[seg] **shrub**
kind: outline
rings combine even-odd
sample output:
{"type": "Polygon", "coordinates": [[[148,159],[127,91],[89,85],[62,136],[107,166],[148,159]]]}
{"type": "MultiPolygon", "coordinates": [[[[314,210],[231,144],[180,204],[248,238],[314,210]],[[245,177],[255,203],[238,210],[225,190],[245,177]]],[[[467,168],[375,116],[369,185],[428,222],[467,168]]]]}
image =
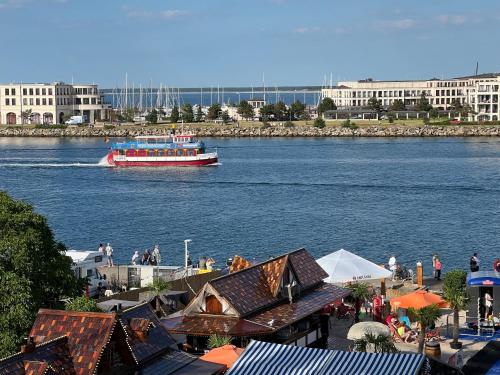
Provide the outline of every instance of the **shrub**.
{"type": "Polygon", "coordinates": [[[319,128],[321,129],[325,127],[326,125],[325,121],[321,118],[319,118],[319,117],[315,119],[313,125],[314,127],[319,128]]]}
{"type": "Polygon", "coordinates": [[[342,122],[341,126],[344,128],[348,128],[354,130],[358,128],[358,127],[353,121],[352,123],[350,119],[346,119],[346,120],[342,122]]]}
{"type": "Polygon", "coordinates": [[[266,121],[265,120],[262,124],[261,129],[267,129],[271,127],[270,123],[266,121]]]}
{"type": "Polygon", "coordinates": [[[106,130],[110,130],[115,129],[115,126],[113,125],[104,125],[103,129],[106,130]]]}
{"type": "Polygon", "coordinates": [[[295,124],[294,123],[290,121],[286,121],[284,124],[284,127],[287,128],[294,128],[295,126],[295,124]]]}

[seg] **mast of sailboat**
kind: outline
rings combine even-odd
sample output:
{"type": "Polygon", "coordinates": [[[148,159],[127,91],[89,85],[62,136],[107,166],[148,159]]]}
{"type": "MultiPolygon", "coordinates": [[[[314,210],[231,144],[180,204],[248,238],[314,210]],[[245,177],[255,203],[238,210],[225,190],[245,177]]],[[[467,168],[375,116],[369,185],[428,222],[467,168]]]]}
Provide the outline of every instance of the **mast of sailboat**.
{"type": "Polygon", "coordinates": [[[124,102],[125,110],[129,109],[128,108],[128,73],[126,73],[125,76],[125,98],[124,102]]]}

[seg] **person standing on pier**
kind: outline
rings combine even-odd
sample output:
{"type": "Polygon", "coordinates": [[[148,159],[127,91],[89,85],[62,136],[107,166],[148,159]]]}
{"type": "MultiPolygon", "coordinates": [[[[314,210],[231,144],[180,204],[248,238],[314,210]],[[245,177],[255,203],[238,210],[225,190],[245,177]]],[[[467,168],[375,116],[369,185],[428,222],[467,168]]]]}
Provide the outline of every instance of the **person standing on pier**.
{"type": "Polygon", "coordinates": [[[133,255],[131,261],[132,265],[137,265],[137,261],[138,262],[140,257],[139,252],[140,251],[136,250],[133,255]]]}
{"type": "Polygon", "coordinates": [[[475,272],[479,271],[479,260],[477,254],[478,253],[474,253],[472,257],[470,259],[470,268],[471,272],[475,272]]]}
{"type": "Polygon", "coordinates": [[[113,267],[113,249],[110,244],[111,243],[107,243],[107,245],[105,249],[105,252],[107,257],[107,261],[108,267],[113,267]]]}
{"type": "Polygon", "coordinates": [[[152,256],[154,260],[155,265],[159,265],[161,261],[161,257],[160,248],[158,244],[157,243],[154,247],[153,251],[152,256]]]}
{"type": "Polygon", "coordinates": [[[442,267],[442,262],[441,264],[440,259],[436,257],[435,264],[435,278],[440,281],[442,279],[440,279],[442,267]]]}
{"type": "Polygon", "coordinates": [[[438,258],[437,254],[434,254],[432,258],[433,275],[434,278],[437,278],[436,261],[438,258]]]}
{"type": "Polygon", "coordinates": [[[100,243],[98,249],[99,252],[104,253],[104,247],[102,243],[100,243]]]}

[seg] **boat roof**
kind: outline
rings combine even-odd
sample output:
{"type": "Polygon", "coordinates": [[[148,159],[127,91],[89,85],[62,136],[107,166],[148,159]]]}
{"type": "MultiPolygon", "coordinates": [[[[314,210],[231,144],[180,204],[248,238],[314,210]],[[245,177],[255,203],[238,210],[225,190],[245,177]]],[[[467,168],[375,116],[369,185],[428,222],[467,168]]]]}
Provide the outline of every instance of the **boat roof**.
{"type": "Polygon", "coordinates": [[[180,135],[155,135],[147,136],[149,135],[136,136],[135,139],[162,139],[175,137],[179,138],[180,137],[187,137],[192,138],[193,136],[194,135],[182,134],[180,135]]]}
{"type": "Polygon", "coordinates": [[[500,273],[493,271],[479,271],[475,272],[468,273],[467,280],[467,285],[472,287],[475,286],[500,286],[500,273]]]}
{"type": "Polygon", "coordinates": [[[76,263],[91,259],[93,260],[94,257],[102,254],[99,250],[94,251],[80,250],[75,250],[71,249],[66,251],[66,255],[72,258],[72,260],[76,263]]]}

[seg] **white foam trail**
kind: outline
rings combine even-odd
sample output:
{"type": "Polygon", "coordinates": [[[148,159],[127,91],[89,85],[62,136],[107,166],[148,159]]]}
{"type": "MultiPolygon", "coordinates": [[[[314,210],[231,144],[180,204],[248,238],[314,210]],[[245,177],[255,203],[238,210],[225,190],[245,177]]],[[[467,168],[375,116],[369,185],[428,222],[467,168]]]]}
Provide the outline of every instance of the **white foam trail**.
{"type": "Polygon", "coordinates": [[[0,164],[0,168],[59,168],[72,167],[87,168],[95,168],[112,167],[108,164],[92,163],[6,163],[4,164],[0,164]]]}

